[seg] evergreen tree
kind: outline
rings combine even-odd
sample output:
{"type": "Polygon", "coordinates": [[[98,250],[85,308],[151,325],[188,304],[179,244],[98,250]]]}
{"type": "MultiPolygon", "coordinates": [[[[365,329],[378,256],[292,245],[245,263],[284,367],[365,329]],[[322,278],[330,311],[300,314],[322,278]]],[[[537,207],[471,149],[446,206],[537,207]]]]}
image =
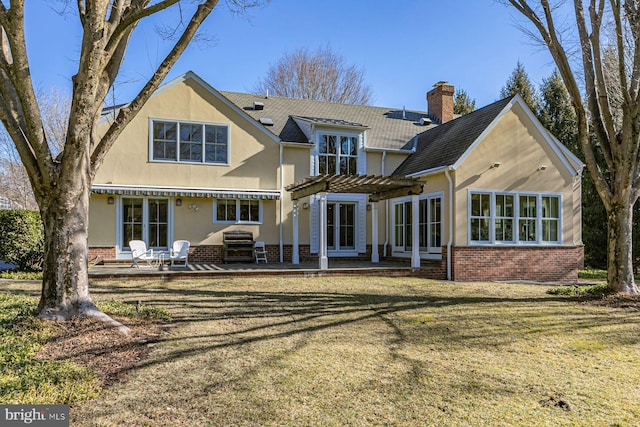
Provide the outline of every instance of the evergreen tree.
{"type": "MultiPolygon", "coordinates": [[[[558,71],[554,70],[552,74],[542,82],[539,89],[540,97],[539,109],[537,115],[543,125],[562,143],[584,162],[584,157],[578,139],[578,127],[576,115],[572,107],[568,92],[558,71]]],[[[595,188],[590,174],[584,174],[582,182],[583,233],[583,242],[585,246],[585,265],[594,268],[606,268],[607,262],[607,239],[606,228],[601,225],[607,223],[606,211],[595,188]]],[[[601,167],[606,167],[605,162],[601,162],[601,167]]]]}
{"type": "Polygon", "coordinates": [[[475,100],[470,97],[464,89],[457,89],[455,93],[454,100],[454,114],[464,115],[474,111],[475,109],[475,100]]]}
{"type": "Polygon", "coordinates": [[[520,94],[532,111],[537,112],[539,103],[538,96],[533,85],[526,72],[522,63],[518,60],[516,67],[511,74],[505,85],[500,92],[500,98],[506,98],[516,94],[520,94]]]}
{"type": "Polygon", "coordinates": [[[539,108],[537,115],[543,125],[567,147],[576,155],[582,158],[582,154],[577,137],[577,119],[574,111],[571,105],[568,93],[560,76],[557,70],[554,70],[552,74],[541,83],[539,93],[540,93],[539,108]]]}

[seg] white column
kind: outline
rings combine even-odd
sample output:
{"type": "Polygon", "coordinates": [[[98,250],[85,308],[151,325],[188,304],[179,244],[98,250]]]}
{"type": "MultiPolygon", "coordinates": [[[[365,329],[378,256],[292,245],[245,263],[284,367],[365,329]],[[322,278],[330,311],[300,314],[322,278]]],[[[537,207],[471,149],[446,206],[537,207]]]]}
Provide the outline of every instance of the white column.
{"type": "Polygon", "coordinates": [[[292,263],[295,265],[299,264],[299,226],[298,221],[299,209],[298,200],[293,200],[293,238],[292,259],[292,263]]]}
{"type": "Polygon", "coordinates": [[[371,243],[372,247],[371,260],[372,263],[379,263],[378,240],[378,202],[371,202],[371,212],[372,234],[372,239],[371,243]]]}
{"type": "Polygon", "coordinates": [[[319,267],[322,271],[328,269],[327,244],[327,194],[323,192],[318,194],[319,198],[320,241],[319,244],[319,267]]]}
{"type": "Polygon", "coordinates": [[[419,195],[413,195],[412,198],[412,245],[411,268],[420,268],[419,240],[419,195]]]}

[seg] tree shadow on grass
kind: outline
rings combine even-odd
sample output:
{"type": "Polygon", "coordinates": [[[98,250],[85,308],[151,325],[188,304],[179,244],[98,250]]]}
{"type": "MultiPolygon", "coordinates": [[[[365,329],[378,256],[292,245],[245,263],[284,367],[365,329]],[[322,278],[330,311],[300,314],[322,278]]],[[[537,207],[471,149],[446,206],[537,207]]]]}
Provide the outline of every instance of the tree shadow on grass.
{"type": "MultiPolygon", "coordinates": [[[[594,329],[609,325],[639,323],[637,316],[622,312],[614,316],[596,312],[571,311],[562,305],[552,305],[560,302],[567,303],[567,298],[548,295],[532,298],[477,296],[426,296],[367,293],[228,291],[207,290],[168,289],[160,291],[168,297],[162,298],[151,298],[143,302],[150,304],[181,306],[188,314],[177,315],[173,323],[186,325],[196,322],[229,322],[233,327],[217,328],[186,336],[178,334],[164,338],[164,342],[194,342],[192,347],[171,352],[159,358],[151,359],[140,366],[153,365],[227,347],[240,347],[258,342],[308,334],[371,321],[383,321],[395,337],[395,344],[428,336],[433,340],[447,343],[453,346],[495,347],[522,338],[569,333],[578,330],[594,329]],[[461,327],[457,324],[462,318],[476,327],[461,327]],[[430,320],[419,321],[423,311],[430,320]],[[508,317],[511,308],[514,318],[508,317]]],[[[628,344],[628,339],[621,340],[621,344],[628,344]]],[[[138,290],[128,290],[139,295],[138,290]]],[[[616,337],[607,337],[612,342],[616,337]]]]}

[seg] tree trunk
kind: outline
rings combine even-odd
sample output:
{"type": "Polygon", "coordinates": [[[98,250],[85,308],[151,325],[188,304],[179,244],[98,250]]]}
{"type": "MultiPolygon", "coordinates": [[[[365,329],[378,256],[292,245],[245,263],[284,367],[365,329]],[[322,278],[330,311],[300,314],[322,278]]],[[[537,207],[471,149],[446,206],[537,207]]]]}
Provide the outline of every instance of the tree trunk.
{"type": "Polygon", "coordinates": [[[43,272],[43,285],[41,299],[38,307],[41,317],[51,319],[66,320],[74,316],[81,316],[88,311],[96,309],[89,296],[88,283],[88,267],[87,263],[88,211],[89,189],[83,188],[78,191],[66,191],[62,189],[57,191],[57,197],[48,196],[48,204],[41,211],[45,234],[43,272]]]}
{"type": "Polygon", "coordinates": [[[638,294],[638,289],[634,280],[632,248],[633,203],[624,203],[626,204],[613,205],[608,214],[608,285],[610,289],[616,292],[620,292],[638,294]]]}
{"type": "Polygon", "coordinates": [[[130,332],[129,328],[114,320],[97,309],[89,295],[88,265],[87,261],[88,247],[88,212],[91,181],[85,178],[80,189],[60,189],[54,194],[48,194],[46,206],[40,210],[44,226],[45,239],[42,292],[38,309],[40,318],[55,320],[68,320],[73,317],[95,317],[117,328],[126,335],[130,332]]]}

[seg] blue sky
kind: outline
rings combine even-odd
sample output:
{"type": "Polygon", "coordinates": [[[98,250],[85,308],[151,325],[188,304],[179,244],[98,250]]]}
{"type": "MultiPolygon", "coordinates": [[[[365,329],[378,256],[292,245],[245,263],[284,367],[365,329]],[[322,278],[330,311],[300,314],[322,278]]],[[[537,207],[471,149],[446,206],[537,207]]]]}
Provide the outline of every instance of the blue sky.
{"type": "MultiPolygon", "coordinates": [[[[438,81],[444,80],[467,91],[479,107],[495,101],[518,60],[523,63],[533,82],[537,85],[554,69],[549,53],[535,45],[514,24],[514,20],[522,21],[515,11],[492,0],[404,0],[400,1],[364,0],[272,0],[267,6],[250,10],[248,17],[231,14],[222,1],[204,25],[205,34],[214,42],[192,44],[171,72],[169,79],[192,69],[218,90],[248,92],[283,53],[304,46],[314,49],[328,45],[350,62],[362,68],[374,94],[374,106],[426,110],[425,93],[438,81]]],[[[27,40],[34,82],[43,89],[53,86],[70,91],[70,78],[76,71],[81,36],[79,22],[73,10],[58,14],[65,2],[27,1],[27,40]]],[[[158,21],[141,24],[134,34],[116,91],[116,102],[125,102],[131,99],[167,51],[167,43],[160,40],[154,28],[158,21]]]]}

